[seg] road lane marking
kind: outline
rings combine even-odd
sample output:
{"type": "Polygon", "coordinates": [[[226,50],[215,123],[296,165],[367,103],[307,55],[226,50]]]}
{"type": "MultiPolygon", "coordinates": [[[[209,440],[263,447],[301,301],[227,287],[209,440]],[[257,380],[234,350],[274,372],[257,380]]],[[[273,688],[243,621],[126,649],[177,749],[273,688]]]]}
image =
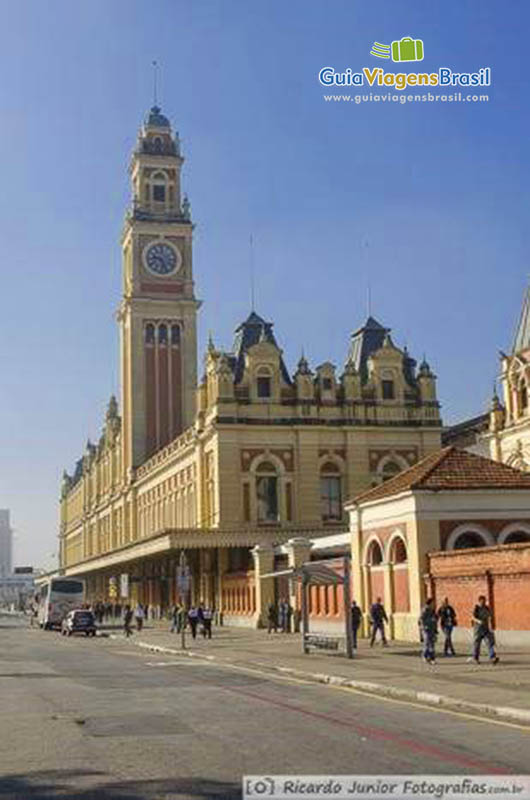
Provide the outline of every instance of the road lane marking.
{"type": "MultiPolygon", "coordinates": [[[[298,678],[266,672],[253,668],[233,664],[229,662],[213,661],[211,656],[203,662],[203,666],[217,667],[221,669],[229,669],[261,676],[273,682],[284,683],[292,683],[302,686],[311,686],[324,689],[332,689],[359,695],[365,698],[413,707],[427,713],[431,712],[451,715],[459,718],[473,720],[477,722],[511,728],[530,734],[530,727],[514,722],[496,719],[492,717],[475,715],[468,712],[422,704],[409,700],[399,699],[349,687],[329,683],[325,684],[314,680],[298,678]]],[[[192,666],[192,661],[184,660],[176,663],[185,666],[192,666]]],[[[130,651],[113,651],[125,654],[130,655],[130,651]]],[[[137,651],[138,655],[143,655],[137,651]]],[[[201,655],[198,660],[202,660],[201,655]]]]}

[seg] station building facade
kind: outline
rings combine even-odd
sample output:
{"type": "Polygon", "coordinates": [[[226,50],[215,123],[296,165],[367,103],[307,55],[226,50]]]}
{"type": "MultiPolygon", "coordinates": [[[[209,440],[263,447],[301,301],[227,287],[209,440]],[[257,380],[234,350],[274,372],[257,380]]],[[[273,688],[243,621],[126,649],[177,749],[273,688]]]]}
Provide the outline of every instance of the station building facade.
{"type": "Polygon", "coordinates": [[[260,580],[283,559],[293,564],[307,556],[306,540],[348,534],[343,500],[381,483],[440,448],[441,424],[435,377],[425,360],[419,367],[406,350],[395,346],[389,329],[370,316],[345,345],[345,364],[339,372],[330,360],[312,369],[304,356],[290,375],[271,323],[253,311],[236,329],[233,346],[228,352],[209,340],[200,381],[197,366],[197,313],[201,304],[195,295],[192,250],[193,226],[189,202],[181,189],[182,156],[178,137],[159,108],[152,108],[141,128],[131,161],[132,202],[122,231],[123,271],[122,300],[117,314],[120,334],[121,397],[109,401],[101,437],[97,443],[88,442],[72,473],[64,472],[61,490],[60,569],[65,574],[85,577],[90,600],[115,598],[120,576],[127,575],[128,602],[143,602],[161,611],[179,599],[176,574],[183,552],[192,574],[190,602],[205,601],[234,623],[257,625],[278,587],[273,580],[260,580]]]}

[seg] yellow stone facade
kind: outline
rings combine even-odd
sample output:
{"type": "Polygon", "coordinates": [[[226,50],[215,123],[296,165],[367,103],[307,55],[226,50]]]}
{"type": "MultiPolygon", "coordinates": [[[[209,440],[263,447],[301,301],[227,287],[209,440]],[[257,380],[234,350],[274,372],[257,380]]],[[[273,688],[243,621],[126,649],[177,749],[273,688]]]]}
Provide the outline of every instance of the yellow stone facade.
{"type": "Polygon", "coordinates": [[[177,599],[175,576],[180,553],[185,550],[192,572],[192,600],[209,602],[231,619],[257,625],[273,590],[272,582],[259,579],[274,566],[274,546],[295,540],[347,530],[343,501],[395,474],[440,447],[441,425],[434,376],[425,362],[420,366],[391,340],[390,331],[371,317],[352,336],[341,373],[329,361],[312,370],[303,356],[293,376],[288,372],[271,324],[253,311],[236,330],[233,348],[225,352],[209,340],[203,378],[197,382],[196,316],[201,303],[194,296],[192,262],[192,230],[189,205],[180,188],[181,153],[177,138],[159,109],[152,109],[140,133],[131,166],[133,201],[123,232],[123,297],[118,316],[121,335],[121,403],[111,397],[100,441],[88,444],[72,475],[64,474],[61,495],[60,568],[67,574],[85,575],[91,599],[107,599],[109,579],[126,572],[131,578],[129,602],[142,601],[162,610],[177,599]]]}

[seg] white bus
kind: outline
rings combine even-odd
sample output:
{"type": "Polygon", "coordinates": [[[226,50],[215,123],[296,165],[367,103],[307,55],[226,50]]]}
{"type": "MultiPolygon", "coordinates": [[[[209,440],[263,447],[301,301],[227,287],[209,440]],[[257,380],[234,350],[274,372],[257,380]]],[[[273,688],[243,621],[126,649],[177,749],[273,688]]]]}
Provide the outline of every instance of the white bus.
{"type": "Polygon", "coordinates": [[[55,627],[60,627],[63,619],[70,611],[82,607],[85,596],[85,582],[79,579],[57,577],[49,580],[40,586],[40,592],[38,616],[39,625],[44,629],[49,629],[55,627]]]}

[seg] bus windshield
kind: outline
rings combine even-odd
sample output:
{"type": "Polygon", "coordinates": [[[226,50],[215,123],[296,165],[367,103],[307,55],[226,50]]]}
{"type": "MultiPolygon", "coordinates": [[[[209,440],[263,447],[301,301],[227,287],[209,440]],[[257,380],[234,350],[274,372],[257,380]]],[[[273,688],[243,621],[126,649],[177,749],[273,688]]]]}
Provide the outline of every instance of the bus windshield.
{"type": "Polygon", "coordinates": [[[85,599],[85,586],[83,580],[66,578],[51,578],[41,589],[39,611],[39,622],[42,628],[60,627],[62,621],[70,611],[81,608],[85,599]]]}

